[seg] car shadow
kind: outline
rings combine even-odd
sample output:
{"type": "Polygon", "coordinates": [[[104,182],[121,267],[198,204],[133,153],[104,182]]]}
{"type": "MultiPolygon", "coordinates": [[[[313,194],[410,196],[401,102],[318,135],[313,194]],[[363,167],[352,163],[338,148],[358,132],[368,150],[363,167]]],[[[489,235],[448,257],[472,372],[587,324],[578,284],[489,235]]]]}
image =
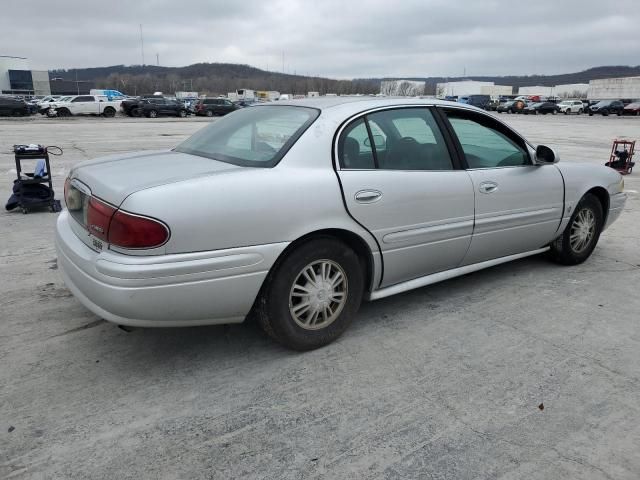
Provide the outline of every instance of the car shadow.
{"type": "MultiPolygon", "coordinates": [[[[117,362],[131,371],[131,365],[144,365],[143,375],[166,368],[177,372],[182,368],[190,369],[199,364],[209,367],[241,363],[266,362],[306,354],[289,350],[275,342],[263,332],[255,319],[250,317],[243,324],[178,328],[135,328],[128,332],[120,329],[114,324],[106,323],[99,329],[93,328],[92,332],[100,331],[100,335],[90,333],[87,341],[92,342],[90,351],[103,358],[117,354],[117,362]]],[[[321,350],[339,349],[342,342],[377,342],[375,334],[385,335],[395,328],[409,328],[417,321],[429,321],[429,311],[455,315],[455,307],[484,298],[515,278],[534,275],[539,276],[542,271],[559,269],[543,257],[531,257],[474,273],[372,302],[364,302],[353,323],[340,339],[321,350]],[[404,321],[395,323],[400,316],[404,321]]]]}

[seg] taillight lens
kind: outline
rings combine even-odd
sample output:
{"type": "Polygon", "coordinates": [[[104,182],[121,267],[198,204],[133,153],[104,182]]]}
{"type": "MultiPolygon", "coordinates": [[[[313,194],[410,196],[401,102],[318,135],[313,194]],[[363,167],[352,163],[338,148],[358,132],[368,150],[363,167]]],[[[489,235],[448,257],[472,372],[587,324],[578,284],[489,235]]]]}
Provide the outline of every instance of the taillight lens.
{"type": "Polygon", "coordinates": [[[94,197],[90,197],[88,202],[87,215],[87,227],[90,233],[102,240],[107,241],[111,220],[116,210],[115,208],[99,200],[94,197]]]}
{"type": "Polygon", "coordinates": [[[159,221],[146,217],[139,216],[120,211],[116,211],[111,220],[108,232],[108,242],[116,246],[124,248],[152,248],[160,246],[168,240],[169,236],[169,232],[166,226],[159,221]]]}

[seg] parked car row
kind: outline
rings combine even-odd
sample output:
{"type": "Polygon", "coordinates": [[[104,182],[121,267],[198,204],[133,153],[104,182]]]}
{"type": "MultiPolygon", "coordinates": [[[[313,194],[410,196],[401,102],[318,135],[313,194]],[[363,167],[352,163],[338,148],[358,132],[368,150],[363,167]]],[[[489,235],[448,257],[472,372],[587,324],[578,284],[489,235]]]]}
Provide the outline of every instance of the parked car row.
{"type": "Polygon", "coordinates": [[[501,113],[538,114],[555,114],[562,113],[566,115],[587,113],[589,116],[598,115],[606,116],[615,114],[619,116],[624,115],[640,115],[640,102],[629,103],[626,105],[620,100],[585,101],[579,100],[564,100],[558,103],[551,101],[542,101],[532,102],[525,99],[516,99],[500,103],[496,108],[496,112],[501,113]]]}
{"type": "Polygon", "coordinates": [[[15,96],[0,96],[0,116],[24,116],[38,113],[52,117],[66,117],[78,115],[98,115],[106,117],[114,117],[119,111],[128,116],[145,116],[149,118],[154,118],[165,115],[184,117],[191,115],[198,115],[211,117],[224,115],[238,109],[251,105],[247,102],[233,102],[226,98],[204,98],[183,100],[156,94],[115,100],[105,95],[95,95],[43,96],[29,101],[15,96]]]}

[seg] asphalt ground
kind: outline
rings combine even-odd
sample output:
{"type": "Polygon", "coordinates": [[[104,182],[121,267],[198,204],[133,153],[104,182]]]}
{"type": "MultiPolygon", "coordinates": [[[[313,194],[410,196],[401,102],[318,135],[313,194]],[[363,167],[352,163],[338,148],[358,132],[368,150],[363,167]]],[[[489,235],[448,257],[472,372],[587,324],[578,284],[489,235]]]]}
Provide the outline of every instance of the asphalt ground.
{"type": "MultiPolygon", "coordinates": [[[[364,305],[350,329],[336,342],[320,350],[301,354],[285,350],[266,337],[255,324],[177,329],[137,329],[128,333],[88,312],[66,289],[57,268],[53,237],[56,213],[0,212],[0,479],[222,479],[245,478],[286,479],[317,478],[340,479],[640,479],[640,169],[624,179],[629,199],[621,218],[603,234],[593,256],[581,266],[561,267],[536,256],[364,305]]],[[[203,126],[210,119],[34,118],[0,120],[0,198],[9,198],[15,171],[11,147],[15,142],[62,146],[65,154],[52,160],[56,197],[61,198],[65,175],[76,162],[116,152],[169,148],[203,126]]],[[[614,137],[640,138],[640,118],[501,115],[531,141],[556,147],[563,162],[605,163],[614,137]]]]}

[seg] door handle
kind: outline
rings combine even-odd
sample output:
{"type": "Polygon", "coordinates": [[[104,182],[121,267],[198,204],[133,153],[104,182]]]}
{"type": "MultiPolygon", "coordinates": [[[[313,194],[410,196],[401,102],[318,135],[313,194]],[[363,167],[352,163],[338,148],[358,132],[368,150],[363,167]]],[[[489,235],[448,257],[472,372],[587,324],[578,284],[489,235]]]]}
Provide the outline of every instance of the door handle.
{"type": "Polygon", "coordinates": [[[479,191],[482,193],[492,193],[498,190],[498,184],[494,182],[488,181],[484,182],[482,182],[479,186],[479,191]]]}
{"type": "Polygon", "coordinates": [[[354,197],[357,202],[362,203],[373,203],[379,200],[382,196],[382,192],[375,190],[361,190],[356,193],[354,197]]]}

